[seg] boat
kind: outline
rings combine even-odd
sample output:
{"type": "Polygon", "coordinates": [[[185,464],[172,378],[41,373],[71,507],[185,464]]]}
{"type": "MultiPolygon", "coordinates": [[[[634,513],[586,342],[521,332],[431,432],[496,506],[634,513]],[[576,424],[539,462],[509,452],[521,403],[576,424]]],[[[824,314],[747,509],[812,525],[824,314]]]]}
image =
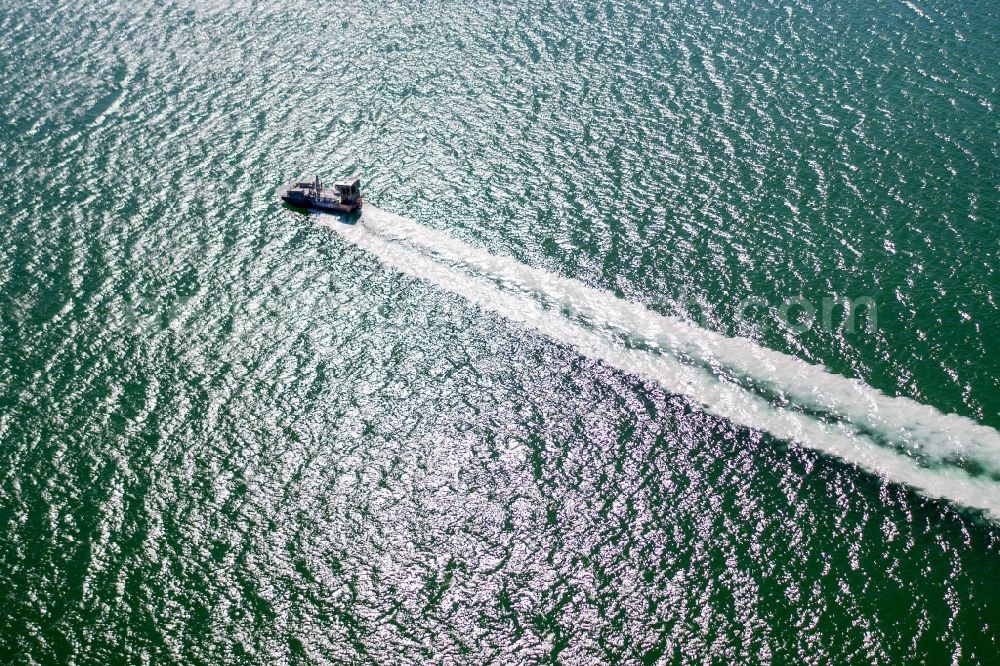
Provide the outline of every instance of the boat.
{"type": "Polygon", "coordinates": [[[288,183],[279,189],[279,197],[285,202],[293,206],[337,213],[350,213],[360,210],[363,202],[360,192],[360,177],[354,176],[336,181],[331,187],[324,184],[317,174],[312,180],[305,180],[288,183]]]}

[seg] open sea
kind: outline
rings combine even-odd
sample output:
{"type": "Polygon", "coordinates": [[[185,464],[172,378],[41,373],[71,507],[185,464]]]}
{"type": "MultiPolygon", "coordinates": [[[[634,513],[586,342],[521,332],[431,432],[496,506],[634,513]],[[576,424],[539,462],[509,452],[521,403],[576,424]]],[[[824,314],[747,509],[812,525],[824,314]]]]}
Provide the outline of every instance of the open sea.
{"type": "Polygon", "coordinates": [[[0,20],[0,664],[521,664],[999,664],[1000,646],[1000,4],[990,0],[483,1],[3,0],[0,20]],[[328,180],[359,173],[367,202],[358,220],[306,213],[284,206],[274,193],[282,183],[317,172],[328,180]]]}

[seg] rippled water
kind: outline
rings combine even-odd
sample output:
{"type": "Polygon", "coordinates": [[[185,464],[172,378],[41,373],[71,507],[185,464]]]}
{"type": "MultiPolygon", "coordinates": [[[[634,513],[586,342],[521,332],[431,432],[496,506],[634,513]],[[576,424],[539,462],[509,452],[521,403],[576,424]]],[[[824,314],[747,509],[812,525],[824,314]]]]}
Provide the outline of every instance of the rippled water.
{"type": "Polygon", "coordinates": [[[1000,12],[991,2],[575,3],[75,2],[12,1],[0,6],[0,295],[0,660],[13,663],[138,661],[199,663],[534,662],[993,663],[1000,652],[1000,396],[998,280],[1000,12]],[[369,204],[356,224],[294,212],[274,200],[279,184],[314,170],[327,176],[362,173],[369,204]],[[791,301],[816,307],[816,322],[797,334],[779,316],[791,301]],[[842,308],[824,313],[824,301],[865,303],[851,331],[842,308]]]}

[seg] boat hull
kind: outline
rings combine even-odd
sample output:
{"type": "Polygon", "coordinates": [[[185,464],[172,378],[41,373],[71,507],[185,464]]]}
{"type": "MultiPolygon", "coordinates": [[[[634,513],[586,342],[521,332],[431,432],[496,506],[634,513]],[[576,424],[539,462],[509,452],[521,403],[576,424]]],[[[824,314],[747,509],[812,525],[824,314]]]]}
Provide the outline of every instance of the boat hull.
{"type": "Polygon", "coordinates": [[[360,199],[356,205],[348,205],[332,202],[320,202],[313,200],[294,197],[281,196],[282,200],[289,205],[301,208],[312,209],[326,212],[345,213],[352,213],[360,210],[362,206],[360,199]]]}

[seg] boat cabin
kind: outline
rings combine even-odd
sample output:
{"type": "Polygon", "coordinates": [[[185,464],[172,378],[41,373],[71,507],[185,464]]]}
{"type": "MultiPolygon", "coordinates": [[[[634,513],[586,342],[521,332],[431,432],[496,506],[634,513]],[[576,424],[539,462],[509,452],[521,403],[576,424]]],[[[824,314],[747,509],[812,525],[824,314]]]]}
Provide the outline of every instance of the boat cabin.
{"type": "Polygon", "coordinates": [[[360,198],[360,178],[356,176],[337,181],[334,185],[342,203],[349,205],[353,205],[357,203],[360,198]]]}

